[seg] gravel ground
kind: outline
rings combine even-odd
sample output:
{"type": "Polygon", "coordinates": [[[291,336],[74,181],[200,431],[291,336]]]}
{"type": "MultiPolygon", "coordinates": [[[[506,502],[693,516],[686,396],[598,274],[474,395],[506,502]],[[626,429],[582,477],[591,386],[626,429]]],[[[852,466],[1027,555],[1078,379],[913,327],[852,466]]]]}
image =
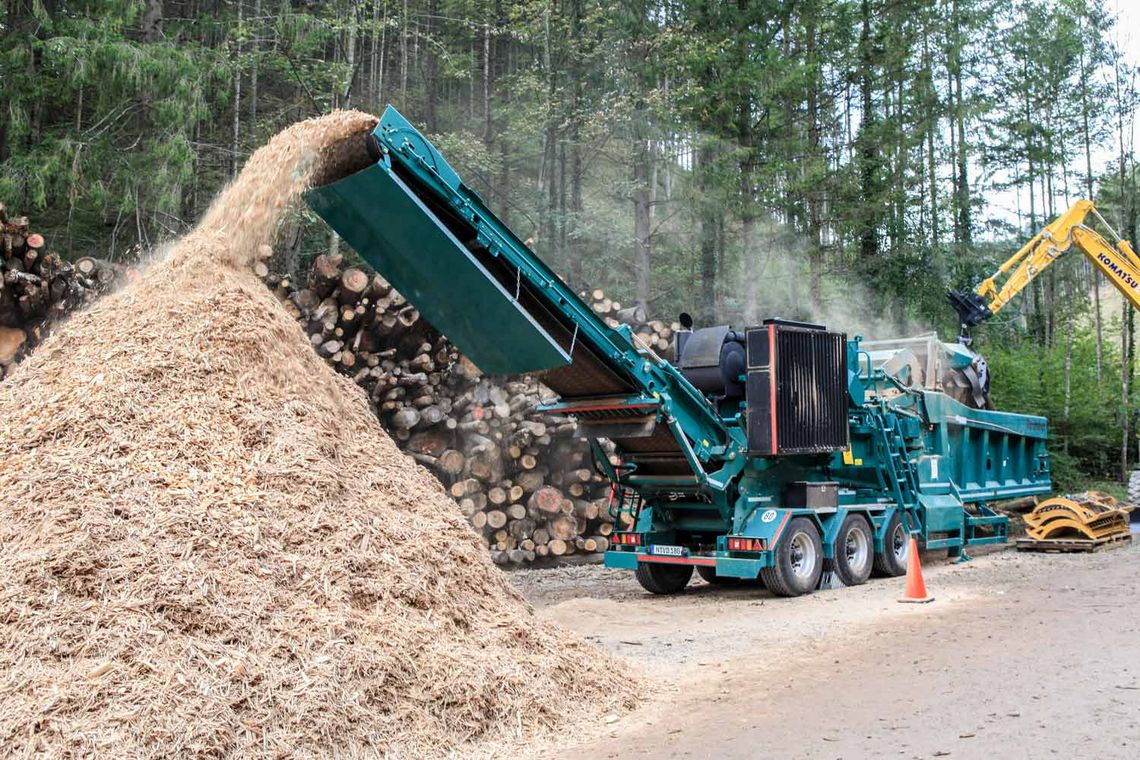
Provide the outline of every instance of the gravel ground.
{"type": "MultiPolygon", "coordinates": [[[[575,744],[559,743],[559,760],[640,757],[698,758],[1027,757],[1067,756],[1113,758],[1140,757],[1140,546],[1089,555],[1028,554],[1007,550],[978,553],[970,563],[954,564],[930,556],[923,558],[927,587],[937,600],[929,605],[898,605],[903,579],[876,580],[857,588],[827,590],[796,599],[777,599],[759,586],[713,587],[696,580],[679,597],[653,597],[642,591],[630,573],[591,566],[516,572],[510,579],[544,615],[645,669],[659,685],[644,707],[575,744]]],[[[534,747],[535,757],[549,755],[551,747],[534,747]]]]}

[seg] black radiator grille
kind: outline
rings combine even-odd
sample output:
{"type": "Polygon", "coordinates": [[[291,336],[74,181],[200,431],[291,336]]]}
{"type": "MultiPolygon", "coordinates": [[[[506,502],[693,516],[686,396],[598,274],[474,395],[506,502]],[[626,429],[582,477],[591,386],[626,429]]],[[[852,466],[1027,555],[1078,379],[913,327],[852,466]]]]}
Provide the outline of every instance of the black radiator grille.
{"type": "Polygon", "coordinates": [[[749,349],[747,395],[749,449],[753,453],[765,455],[822,453],[846,449],[848,445],[847,404],[847,362],[846,337],[842,334],[775,323],[749,330],[747,342],[749,349]]]}

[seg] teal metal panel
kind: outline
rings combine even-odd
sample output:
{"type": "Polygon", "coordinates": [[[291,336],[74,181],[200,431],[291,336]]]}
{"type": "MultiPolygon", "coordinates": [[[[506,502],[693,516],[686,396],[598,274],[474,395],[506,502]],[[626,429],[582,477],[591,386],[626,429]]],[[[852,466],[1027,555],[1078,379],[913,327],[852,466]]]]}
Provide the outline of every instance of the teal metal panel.
{"type": "Polygon", "coordinates": [[[636,570],[638,562],[637,557],[637,553],[633,552],[619,551],[607,551],[604,556],[604,565],[610,568],[632,570],[636,570]]]}
{"type": "Polygon", "coordinates": [[[873,531],[874,531],[874,551],[877,553],[885,552],[886,534],[892,518],[898,510],[897,506],[893,508],[889,508],[880,513],[871,515],[873,531]]]}
{"type": "Polygon", "coordinates": [[[342,180],[310,191],[306,198],[309,204],[366,260],[485,373],[512,374],[551,369],[569,364],[570,356],[535,321],[508,292],[389,168],[380,163],[342,180]]]}
{"type": "MultiPolygon", "coordinates": [[[[930,465],[937,456],[938,481],[951,480],[961,501],[973,502],[1049,493],[1052,489],[1051,476],[1046,441],[1049,423],[1043,417],[969,408],[940,393],[922,392],[922,402],[932,429],[925,437],[930,465]]],[[[919,473],[924,485],[935,480],[931,471],[920,464],[919,473]]],[[[942,491],[940,487],[929,491],[942,491]]]]}
{"type": "Polygon", "coordinates": [[[715,568],[717,576],[746,579],[756,579],[763,568],[772,565],[772,556],[771,552],[766,552],[755,559],[750,559],[727,557],[717,557],[715,568]]]}
{"type": "Polygon", "coordinates": [[[768,546],[773,546],[778,539],[783,528],[793,515],[793,511],[765,506],[752,511],[744,522],[742,527],[736,535],[763,539],[768,546]]]}
{"type": "Polygon", "coordinates": [[[923,524],[924,532],[928,533],[949,532],[961,532],[964,522],[962,503],[954,495],[934,495],[925,493],[919,495],[919,501],[924,515],[923,524]]]}
{"type": "Polygon", "coordinates": [[[935,455],[933,456],[922,456],[918,458],[917,463],[918,476],[923,493],[932,494],[943,494],[950,493],[952,485],[949,476],[949,467],[942,456],[935,455]]]}
{"type": "MultiPolygon", "coordinates": [[[[746,579],[754,579],[758,577],[761,569],[770,565],[773,557],[769,551],[752,559],[717,556],[715,567],[717,575],[724,577],[730,577],[746,579]]],[[[630,570],[636,570],[639,562],[638,555],[644,555],[645,551],[622,551],[612,550],[606,552],[604,556],[604,564],[607,568],[630,570]]]]}

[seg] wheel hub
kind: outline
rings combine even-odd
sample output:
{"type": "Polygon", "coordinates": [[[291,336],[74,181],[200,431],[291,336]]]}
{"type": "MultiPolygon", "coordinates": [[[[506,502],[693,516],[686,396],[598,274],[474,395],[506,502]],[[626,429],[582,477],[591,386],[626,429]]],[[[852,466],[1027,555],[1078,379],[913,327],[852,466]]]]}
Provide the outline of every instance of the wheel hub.
{"type": "Polygon", "coordinates": [[[848,566],[857,569],[864,567],[870,557],[869,543],[866,536],[862,531],[856,530],[851,530],[846,537],[845,546],[846,557],[848,566]]]}
{"type": "Polygon", "coordinates": [[[900,562],[905,561],[906,555],[906,535],[901,525],[897,527],[892,540],[892,546],[896,559],[900,562]]]}
{"type": "Polygon", "coordinates": [[[812,576],[817,560],[815,547],[810,537],[801,532],[792,537],[790,548],[790,557],[791,569],[796,576],[802,578],[808,578],[812,576]]]}

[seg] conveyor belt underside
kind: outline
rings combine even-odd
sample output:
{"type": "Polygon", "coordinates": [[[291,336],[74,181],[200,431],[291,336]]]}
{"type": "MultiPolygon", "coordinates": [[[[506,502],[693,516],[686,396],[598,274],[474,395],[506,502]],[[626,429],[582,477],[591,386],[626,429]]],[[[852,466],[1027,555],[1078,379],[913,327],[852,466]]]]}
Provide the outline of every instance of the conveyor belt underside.
{"type": "MultiPolygon", "coordinates": [[[[566,400],[621,395],[635,395],[637,391],[634,386],[602,363],[598,356],[585,345],[575,339],[572,327],[567,326],[562,317],[552,312],[530,286],[516,283],[520,304],[532,317],[572,358],[571,365],[542,373],[539,379],[566,400]]],[[[624,460],[638,463],[637,473],[641,475],[675,475],[691,473],[691,468],[672,432],[666,427],[659,425],[649,437],[612,438],[624,460]]],[[[511,279],[500,260],[494,259],[495,264],[488,267],[500,278],[511,279]]],[[[641,412],[631,410],[630,415],[637,416],[641,412]]]]}
{"type": "MultiPolygon", "coordinates": [[[[573,330],[565,325],[557,315],[551,313],[540,300],[525,285],[520,291],[520,304],[572,357],[572,363],[565,367],[542,373],[539,379],[564,399],[573,399],[636,394],[636,389],[603,364],[592,350],[575,341],[572,352],[573,330]]],[[[675,437],[667,427],[658,426],[649,437],[612,438],[625,460],[638,463],[637,473],[643,475],[675,475],[691,473],[691,469],[675,437]]],[[[630,416],[638,416],[640,412],[631,410],[630,416]]]]}
{"type": "MultiPolygon", "coordinates": [[[[417,190],[417,195],[436,216],[468,249],[509,293],[514,293],[519,304],[549,336],[569,354],[572,360],[569,365],[541,373],[540,380],[563,398],[569,400],[595,397],[636,395],[640,392],[630,381],[609,365],[576,335],[572,321],[544,298],[542,294],[502,257],[494,256],[479,244],[469,223],[456,214],[454,209],[427,189],[417,190]]],[[[613,438],[621,456],[629,461],[638,461],[638,474],[685,474],[691,471],[678,442],[668,428],[659,425],[649,437],[613,438]]],[[[412,188],[420,185],[415,177],[396,166],[396,171],[412,188]]]]}

